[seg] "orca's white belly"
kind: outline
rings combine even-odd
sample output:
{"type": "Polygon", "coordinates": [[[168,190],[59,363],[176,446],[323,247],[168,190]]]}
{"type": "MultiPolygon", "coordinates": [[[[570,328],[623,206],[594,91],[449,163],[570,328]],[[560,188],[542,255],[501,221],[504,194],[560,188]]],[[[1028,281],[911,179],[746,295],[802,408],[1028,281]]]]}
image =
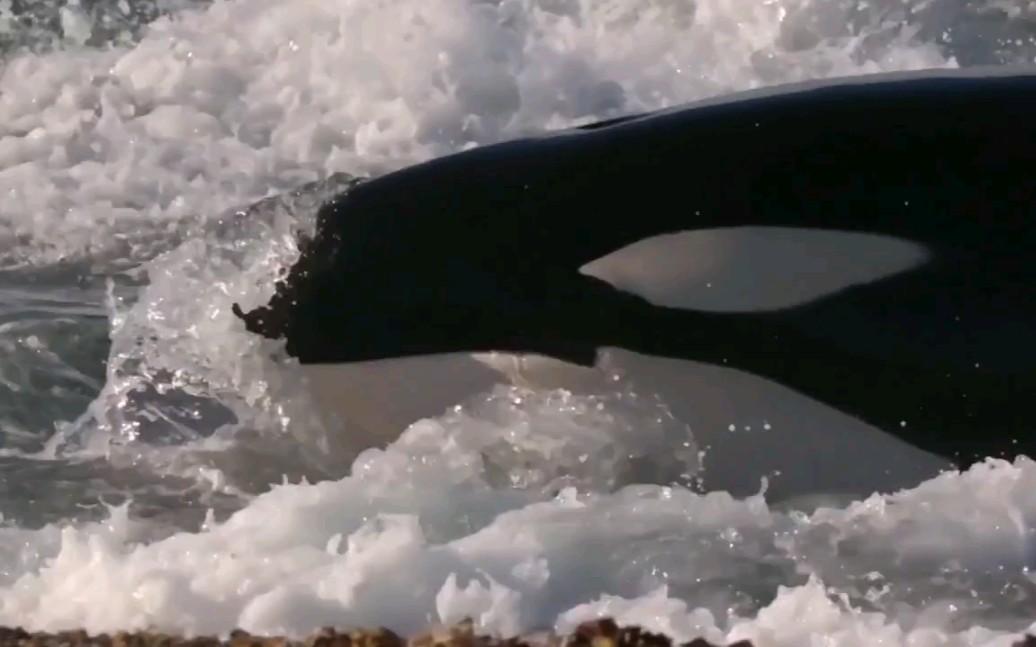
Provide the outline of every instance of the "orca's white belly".
{"type": "Polygon", "coordinates": [[[311,364],[301,365],[309,387],[325,421],[333,427],[339,427],[348,435],[350,443],[358,448],[385,446],[415,421],[438,416],[469,398],[487,392],[497,385],[517,385],[532,388],[564,388],[575,391],[600,392],[606,385],[607,377],[603,371],[579,366],[542,356],[518,356],[506,353],[456,353],[430,356],[409,357],[342,364],[311,364]]]}
{"type": "Polygon", "coordinates": [[[576,393],[601,393],[630,387],[640,395],[658,395],[676,418],[689,426],[698,445],[704,449],[704,485],[710,489],[721,489],[742,496],[758,492],[763,476],[768,480],[768,496],[776,499],[820,493],[846,493],[861,495],[911,486],[947,467],[946,462],[775,383],[737,371],[681,360],[653,357],[616,349],[607,349],[596,368],[586,368],[539,356],[520,357],[505,353],[436,355],[333,365],[305,365],[303,369],[322,414],[332,429],[339,429],[354,451],[391,444],[413,421],[441,416],[449,409],[502,383],[537,389],[564,388],[576,393]]]}

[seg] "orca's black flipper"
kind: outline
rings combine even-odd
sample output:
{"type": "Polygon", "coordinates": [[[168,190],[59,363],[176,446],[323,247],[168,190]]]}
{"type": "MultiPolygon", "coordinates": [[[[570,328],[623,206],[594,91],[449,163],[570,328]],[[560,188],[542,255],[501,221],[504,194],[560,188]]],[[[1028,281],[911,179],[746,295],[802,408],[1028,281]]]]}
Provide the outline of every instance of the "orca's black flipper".
{"type": "MultiPolygon", "coordinates": [[[[850,337],[838,337],[840,329],[848,334],[868,325],[883,326],[880,316],[870,321],[865,313],[852,313],[853,321],[837,321],[843,306],[833,299],[820,306],[812,305],[797,312],[759,313],[716,313],[647,306],[635,317],[626,320],[638,322],[615,332],[614,345],[658,356],[685,358],[740,370],[775,381],[937,455],[946,457],[963,466],[986,457],[1036,456],[1036,401],[1036,371],[1018,366],[1011,370],[997,370],[994,362],[958,367],[970,360],[971,334],[982,337],[985,330],[971,330],[957,339],[926,340],[922,334],[915,339],[915,353],[905,352],[897,356],[897,348],[909,348],[910,329],[873,331],[871,342],[882,337],[896,338],[900,345],[883,348],[853,345],[850,337]]],[[[1027,358],[1036,344],[1036,331],[1027,335],[1030,345],[1019,353],[1027,358]]],[[[983,337],[974,344],[996,344],[983,337]]],[[[931,284],[930,291],[941,289],[938,284],[931,284]]],[[[871,289],[868,298],[881,291],[871,289]]]]}
{"type": "Polygon", "coordinates": [[[917,269],[866,284],[856,285],[772,316],[818,340],[858,354],[881,358],[896,364],[955,375],[974,374],[1007,381],[1013,376],[1032,375],[1036,370],[1036,275],[1007,258],[1005,263],[977,251],[942,252],[917,269]]]}
{"type": "Polygon", "coordinates": [[[981,252],[944,250],[923,267],[870,284],[859,285],[802,306],[770,315],[774,321],[800,335],[801,348],[787,359],[803,364],[800,371],[789,379],[834,405],[934,453],[954,459],[964,466],[988,456],[1010,458],[1021,453],[1036,458],[1036,279],[1027,263],[1013,257],[995,259],[981,252]],[[809,368],[821,352],[845,365],[824,375],[825,366],[814,372],[809,368]]]}

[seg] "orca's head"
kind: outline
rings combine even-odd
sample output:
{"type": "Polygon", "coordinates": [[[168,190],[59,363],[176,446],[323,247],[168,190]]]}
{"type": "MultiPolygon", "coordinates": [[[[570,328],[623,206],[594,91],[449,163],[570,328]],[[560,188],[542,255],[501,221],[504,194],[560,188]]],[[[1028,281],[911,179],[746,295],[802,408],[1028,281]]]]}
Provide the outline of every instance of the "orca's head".
{"type": "Polygon", "coordinates": [[[354,185],[320,206],[312,236],[299,235],[300,256],[277,285],[269,302],[246,313],[237,303],[231,309],[250,332],[272,340],[284,339],[287,353],[304,364],[336,364],[452,352],[502,350],[529,345],[525,328],[543,329],[525,320],[538,315],[530,305],[498,286],[493,267],[457,234],[467,230],[463,223],[438,217],[437,202],[425,209],[422,202],[433,192],[405,177],[402,183],[392,181],[366,182],[359,191],[354,185]]]}

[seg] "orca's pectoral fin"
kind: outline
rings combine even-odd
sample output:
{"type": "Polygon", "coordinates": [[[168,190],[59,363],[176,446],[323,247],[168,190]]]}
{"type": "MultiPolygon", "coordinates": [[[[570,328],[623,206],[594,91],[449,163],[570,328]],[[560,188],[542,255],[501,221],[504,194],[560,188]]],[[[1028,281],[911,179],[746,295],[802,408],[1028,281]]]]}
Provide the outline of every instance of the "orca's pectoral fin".
{"type": "Polygon", "coordinates": [[[986,457],[1036,453],[1034,416],[1027,404],[1036,392],[1036,372],[1002,375],[975,366],[971,371],[952,371],[898,362],[894,358],[854,351],[788,325],[777,313],[726,313],[702,312],[653,306],[651,312],[641,316],[637,327],[617,341],[617,345],[648,354],[682,358],[747,372],[776,382],[923,449],[966,465],[986,457]]]}

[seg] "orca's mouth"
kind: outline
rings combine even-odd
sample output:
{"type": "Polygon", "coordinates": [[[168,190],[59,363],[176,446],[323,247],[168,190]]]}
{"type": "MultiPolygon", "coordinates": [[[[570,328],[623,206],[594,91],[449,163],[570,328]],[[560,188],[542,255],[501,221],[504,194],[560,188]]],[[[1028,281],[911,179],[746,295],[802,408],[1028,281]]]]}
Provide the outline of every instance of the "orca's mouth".
{"type": "Polygon", "coordinates": [[[353,177],[349,176],[344,188],[322,202],[316,215],[316,226],[312,237],[300,232],[298,240],[300,255],[285,277],[277,282],[274,294],[265,306],[258,307],[246,313],[237,302],[232,304],[232,313],[243,321],[248,331],[273,340],[290,337],[300,305],[307,303],[313,290],[316,278],[329,272],[340,246],[340,238],[334,225],[337,204],[357,185],[370,179],[366,177],[353,177]]]}
{"type": "Polygon", "coordinates": [[[260,306],[248,312],[244,311],[238,303],[233,303],[231,308],[234,315],[243,321],[247,330],[252,333],[274,340],[288,337],[293,325],[295,311],[305,290],[315,259],[319,254],[316,250],[319,246],[315,244],[320,236],[319,230],[317,235],[312,239],[300,235],[298,243],[301,249],[301,255],[284,278],[276,283],[275,292],[266,305],[260,306]]]}
{"type": "MultiPolygon", "coordinates": [[[[324,243],[327,237],[324,232],[327,228],[320,226],[313,238],[299,237],[301,255],[284,278],[278,281],[273,295],[266,305],[258,307],[245,313],[237,302],[232,305],[232,312],[243,321],[248,331],[270,339],[289,338],[295,322],[298,307],[308,302],[308,296],[313,290],[314,278],[318,276],[322,267],[329,262],[329,251],[324,243]]],[[[319,218],[325,219],[325,210],[322,208],[319,218]]]]}
{"type": "Polygon", "coordinates": [[[285,335],[288,327],[284,317],[278,317],[276,311],[268,306],[262,306],[246,313],[241,308],[236,302],[231,305],[233,314],[243,321],[247,330],[252,333],[271,339],[279,339],[285,335]]]}

